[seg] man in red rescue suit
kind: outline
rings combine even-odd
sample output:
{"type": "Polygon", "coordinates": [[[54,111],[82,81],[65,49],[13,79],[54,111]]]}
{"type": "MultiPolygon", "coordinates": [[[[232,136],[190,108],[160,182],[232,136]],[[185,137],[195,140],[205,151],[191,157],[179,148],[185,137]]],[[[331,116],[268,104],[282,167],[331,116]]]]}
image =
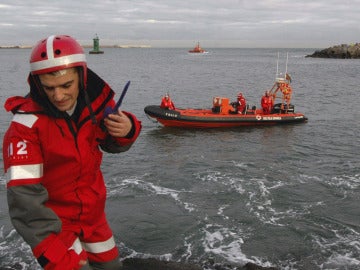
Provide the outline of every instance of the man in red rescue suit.
{"type": "Polygon", "coordinates": [[[240,92],[239,92],[237,97],[237,101],[234,103],[236,104],[235,109],[237,113],[242,114],[245,112],[246,108],[246,100],[242,93],[240,92]]]}
{"type": "Polygon", "coordinates": [[[174,110],[175,110],[175,106],[168,93],[166,93],[164,97],[162,99],[160,107],[165,109],[174,110]]]}
{"type": "Polygon", "coordinates": [[[273,97],[271,95],[270,96],[268,91],[265,91],[265,93],[262,97],[261,102],[261,104],[263,111],[264,114],[270,114],[273,108],[274,104],[273,97]]]}
{"type": "Polygon", "coordinates": [[[30,59],[31,71],[28,78],[31,92],[24,97],[10,97],[5,104],[5,109],[14,113],[13,119],[4,137],[3,146],[4,169],[7,175],[7,195],[10,218],[14,227],[30,246],[40,265],[46,270],[95,269],[121,269],[119,255],[112,232],[108,224],[104,211],[106,196],[106,189],[100,166],[102,159],[101,150],[112,153],[119,153],[129,149],[140,133],[141,124],[133,114],[118,110],[104,117],[104,110],[109,106],[113,108],[115,104],[113,91],[108,84],[87,67],[84,51],[77,41],[69,36],[62,35],[49,37],[40,41],[34,46],[30,59]]]}

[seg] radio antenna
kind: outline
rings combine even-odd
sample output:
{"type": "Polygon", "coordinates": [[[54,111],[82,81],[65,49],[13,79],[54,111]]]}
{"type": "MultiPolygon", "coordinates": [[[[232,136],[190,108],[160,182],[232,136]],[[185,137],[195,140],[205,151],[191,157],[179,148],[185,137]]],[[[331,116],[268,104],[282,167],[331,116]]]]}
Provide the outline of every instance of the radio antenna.
{"type": "Polygon", "coordinates": [[[277,63],[276,74],[275,79],[279,78],[278,77],[279,67],[279,53],[278,51],[277,63]]]}

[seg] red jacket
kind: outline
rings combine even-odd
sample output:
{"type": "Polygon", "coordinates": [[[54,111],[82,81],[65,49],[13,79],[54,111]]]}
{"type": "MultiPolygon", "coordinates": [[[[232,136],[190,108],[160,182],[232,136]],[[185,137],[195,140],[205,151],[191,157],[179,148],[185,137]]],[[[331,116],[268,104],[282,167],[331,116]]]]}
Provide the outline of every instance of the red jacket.
{"type": "Polygon", "coordinates": [[[163,96],[160,107],[163,108],[173,110],[175,110],[175,108],[174,104],[170,98],[168,98],[168,100],[164,97],[163,96]]]}
{"type": "Polygon", "coordinates": [[[238,112],[243,113],[246,107],[246,99],[242,96],[239,98],[238,96],[237,101],[237,108],[238,112]]]}
{"type": "Polygon", "coordinates": [[[273,106],[273,100],[272,96],[263,96],[261,100],[261,105],[263,109],[263,111],[266,115],[267,114],[271,113],[273,106]]]}
{"type": "Polygon", "coordinates": [[[114,153],[128,150],[138,136],[141,129],[141,124],[134,115],[125,112],[129,117],[133,125],[132,131],[125,138],[113,138],[106,131],[102,121],[105,107],[115,105],[113,98],[114,93],[107,84],[94,73],[89,70],[87,93],[90,101],[87,105],[84,98],[79,97],[77,107],[75,111],[75,118],[55,110],[38,94],[35,83],[30,75],[31,97],[13,97],[8,99],[5,104],[6,111],[11,111],[15,114],[9,128],[4,137],[3,146],[4,168],[8,175],[8,194],[9,212],[13,225],[33,249],[41,247],[37,252],[41,253],[49,248],[52,244],[48,237],[55,236],[65,229],[80,231],[85,235],[92,233],[92,226],[104,213],[106,190],[100,166],[102,159],[102,153],[99,148],[114,153]],[[96,124],[92,121],[96,118],[96,124]]]}

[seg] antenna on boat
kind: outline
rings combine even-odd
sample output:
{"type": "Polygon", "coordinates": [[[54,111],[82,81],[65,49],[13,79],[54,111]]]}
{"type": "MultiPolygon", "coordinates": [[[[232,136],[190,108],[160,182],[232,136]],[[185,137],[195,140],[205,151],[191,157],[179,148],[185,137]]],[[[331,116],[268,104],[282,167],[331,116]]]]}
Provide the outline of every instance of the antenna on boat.
{"type": "Polygon", "coordinates": [[[287,51],[286,65],[285,74],[285,79],[287,75],[288,58],[288,53],[287,51]]]}
{"type": "Polygon", "coordinates": [[[279,53],[278,51],[277,65],[277,67],[275,79],[279,78],[278,77],[279,65],[279,53]]]}

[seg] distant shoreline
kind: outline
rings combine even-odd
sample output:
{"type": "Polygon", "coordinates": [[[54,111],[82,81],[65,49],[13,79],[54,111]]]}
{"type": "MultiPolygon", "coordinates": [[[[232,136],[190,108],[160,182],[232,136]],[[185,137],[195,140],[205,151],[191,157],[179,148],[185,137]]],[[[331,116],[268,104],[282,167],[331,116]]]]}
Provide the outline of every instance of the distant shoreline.
{"type": "Polygon", "coordinates": [[[22,46],[8,45],[2,45],[1,47],[0,45],[0,49],[27,49],[32,48],[32,46],[28,46],[26,45],[22,46]]]}
{"type": "MultiPolygon", "coordinates": [[[[149,45],[102,45],[101,48],[151,48],[151,46],[149,45]]],[[[32,47],[33,46],[27,45],[0,45],[0,49],[31,49],[32,47]]],[[[91,45],[83,45],[83,48],[93,48],[93,46],[91,45]]]]}

